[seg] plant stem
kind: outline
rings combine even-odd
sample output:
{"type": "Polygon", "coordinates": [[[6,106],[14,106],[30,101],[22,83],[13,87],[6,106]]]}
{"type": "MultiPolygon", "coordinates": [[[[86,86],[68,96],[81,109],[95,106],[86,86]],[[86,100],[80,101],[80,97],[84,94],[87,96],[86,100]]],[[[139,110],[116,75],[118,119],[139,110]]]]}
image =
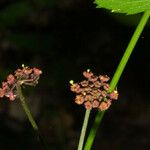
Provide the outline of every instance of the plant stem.
{"type": "Polygon", "coordinates": [[[22,106],[30,122],[34,130],[37,131],[38,129],[38,127],[31,113],[27,104],[25,100],[25,97],[23,96],[20,84],[18,83],[16,86],[17,92],[19,96],[22,106]]]}
{"type": "Polygon", "coordinates": [[[146,11],[143,15],[133,35],[127,47],[121,60],[114,75],[110,84],[110,92],[113,91],[117,84],[119,80],[126,65],[130,57],[132,52],[133,52],[135,46],[144,28],[148,20],[150,15],[150,11],[146,11]]]}
{"type": "Polygon", "coordinates": [[[100,123],[101,122],[105,111],[100,112],[99,110],[97,114],[98,115],[96,115],[94,123],[92,127],[89,135],[87,141],[85,145],[84,150],[88,150],[91,149],[92,144],[94,140],[93,136],[94,137],[95,136],[100,123]]]}
{"type": "Polygon", "coordinates": [[[35,121],[33,117],[27,104],[24,96],[22,92],[22,90],[20,84],[18,84],[20,83],[16,84],[17,93],[19,96],[21,103],[22,106],[29,120],[29,121],[31,124],[34,130],[39,138],[40,141],[44,148],[44,149],[48,150],[48,148],[47,144],[45,140],[41,134],[35,121]]]}
{"type": "Polygon", "coordinates": [[[82,150],[84,142],[85,135],[86,131],[89,118],[90,114],[90,111],[92,111],[87,109],[85,113],[84,121],[82,127],[81,133],[79,141],[78,150],[82,150]]]}
{"type": "MultiPolygon", "coordinates": [[[[143,15],[133,35],[128,45],[120,62],[112,79],[110,85],[110,91],[108,92],[112,92],[116,86],[123,72],[128,61],[139,38],[147,22],[150,15],[150,11],[146,11],[143,15]]],[[[104,115],[105,111],[103,112],[98,112],[95,118],[95,120],[91,129],[88,137],[86,142],[84,150],[90,150],[94,141],[94,139],[96,135],[97,130],[99,126],[104,115]]]]}

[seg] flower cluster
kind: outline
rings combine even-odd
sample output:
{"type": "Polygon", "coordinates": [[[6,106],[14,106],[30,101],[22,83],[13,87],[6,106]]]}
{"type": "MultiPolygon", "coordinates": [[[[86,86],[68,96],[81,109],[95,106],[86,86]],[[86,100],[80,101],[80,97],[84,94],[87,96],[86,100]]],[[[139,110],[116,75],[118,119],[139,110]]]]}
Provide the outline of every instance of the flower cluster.
{"type": "Polygon", "coordinates": [[[109,92],[110,87],[108,83],[106,82],[108,82],[110,78],[106,75],[95,76],[90,70],[88,70],[83,72],[83,76],[87,79],[75,84],[72,79],[70,82],[71,86],[71,91],[76,93],[75,103],[79,104],[84,104],[85,108],[88,109],[97,108],[102,111],[107,110],[110,106],[113,100],[117,100],[118,98],[118,94],[117,90],[115,90],[110,93],[109,92]]]}
{"type": "Polygon", "coordinates": [[[13,74],[9,74],[7,77],[7,80],[4,82],[2,82],[2,88],[0,88],[0,96],[1,98],[5,96],[9,98],[9,100],[13,101],[13,99],[14,101],[17,95],[16,92],[16,86],[17,84],[21,85],[25,85],[34,86],[37,84],[38,84],[38,82],[40,75],[43,72],[37,68],[30,68],[23,65],[22,64],[22,68],[21,69],[17,69],[14,73],[14,76],[13,74]]]}

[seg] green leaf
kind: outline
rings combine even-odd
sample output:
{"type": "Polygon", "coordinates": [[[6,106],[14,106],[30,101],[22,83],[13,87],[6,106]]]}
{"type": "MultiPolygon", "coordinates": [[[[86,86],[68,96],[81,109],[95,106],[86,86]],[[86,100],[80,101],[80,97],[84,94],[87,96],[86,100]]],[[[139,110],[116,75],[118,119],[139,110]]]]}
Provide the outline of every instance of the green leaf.
{"type": "Polygon", "coordinates": [[[150,10],[150,0],[95,0],[95,2],[98,6],[96,7],[100,8],[103,8],[111,10],[111,12],[122,13],[131,14],[135,14],[140,13],[145,11],[150,10]]]}

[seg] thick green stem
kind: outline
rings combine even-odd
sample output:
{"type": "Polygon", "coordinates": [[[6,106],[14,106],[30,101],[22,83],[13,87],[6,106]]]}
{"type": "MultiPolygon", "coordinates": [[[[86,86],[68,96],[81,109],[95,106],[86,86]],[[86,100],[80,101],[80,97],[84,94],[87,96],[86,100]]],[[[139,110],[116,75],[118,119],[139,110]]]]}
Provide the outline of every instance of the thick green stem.
{"type": "Polygon", "coordinates": [[[114,75],[110,84],[110,92],[113,91],[117,84],[120,78],[127,63],[130,57],[132,52],[133,52],[135,46],[144,28],[148,20],[150,13],[150,11],[146,11],[143,15],[133,35],[127,47],[121,60],[114,75]]]}
{"type": "MultiPolygon", "coordinates": [[[[123,72],[128,61],[139,38],[147,22],[150,15],[150,11],[146,11],[143,15],[133,35],[128,45],[120,62],[114,75],[110,84],[110,92],[113,91],[117,84],[123,72]]],[[[105,112],[101,112],[101,113],[98,112],[97,114],[94,122],[88,137],[85,145],[84,150],[90,150],[94,141],[96,134],[98,128],[100,124],[105,112]]]]}
{"type": "Polygon", "coordinates": [[[100,123],[102,120],[104,113],[104,111],[100,112],[99,110],[98,113],[96,116],[94,123],[92,127],[89,135],[87,141],[85,145],[84,150],[88,150],[91,149],[92,144],[94,140],[93,136],[94,137],[95,136],[100,123]]]}
{"type": "Polygon", "coordinates": [[[89,118],[90,112],[90,111],[92,111],[87,109],[85,113],[84,121],[82,127],[81,133],[79,141],[78,150],[82,150],[84,142],[85,135],[86,131],[89,118]]]}

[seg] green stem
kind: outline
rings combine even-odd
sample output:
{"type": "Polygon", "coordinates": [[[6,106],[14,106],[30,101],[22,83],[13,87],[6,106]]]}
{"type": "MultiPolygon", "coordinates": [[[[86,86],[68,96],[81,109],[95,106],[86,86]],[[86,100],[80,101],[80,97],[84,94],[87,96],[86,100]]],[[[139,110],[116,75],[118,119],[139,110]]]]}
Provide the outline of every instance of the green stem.
{"type": "Polygon", "coordinates": [[[150,11],[146,11],[143,15],[133,35],[127,47],[121,60],[114,75],[110,84],[110,92],[113,91],[117,84],[119,80],[126,65],[130,57],[132,52],[133,52],[135,46],[144,28],[149,18],[150,12],[150,11]]]}
{"type": "Polygon", "coordinates": [[[23,95],[21,87],[19,83],[15,85],[17,86],[16,87],[17,93],[20,99],[21,103],[22,106],[29,120],[29,121],[31,124],[34,130],[38,136],[40,141],[44,148],[44,149],[48,150],[48,146],[45,140],[41,134],[35,121],[33,117],[27,104],[24,96],[23,95]]]}
{"type": "Polygon", "coordinates": [[[82,127],[81,133],[79,141],[78,150],[82,150],[84,142],[85,135],[86,131],[89,118],[90,112],[90,111],[92,111],[87,109],[85,113],[84,121],[82,127]]]}
{"type": "Polygon", "coordinates": [[[22,106],[30,122],[32,126],[35,131],[38,131],[38,127],[31,113],[25,100],[25,97],[23,96],[20,84],[18,83],[16,86],[17,92],[19,96],[22,106]]]}
{"type": "Polygon", "coordinates": [[[99,110],[97,115],[96,115],[94,123],[92,127],[89,135],[87,141],[85,145],[84,150],[88,150],[91,149],[92,144],[94,140],[93,136],[94,137],[95,136],[100,123],[101,122],[105,111],[100,112],[99,110]]]}
{"type": "MultiPolygon", "coordinates": [[[[139,38],[147,22],[150,15],[150,11],[146,11],[143,15],[133,35],[128,45],[120,62],[112,79],[110,85],[110,92],[113,91],[117,84],[123,72],[128,61],[139,38]]],[[[98,128],[100,124],[105,112],[100,113],[98,112],[96,116],[95,120],[92,127],[86,142],[84,150],[90,150],[94,141],[96,134],[98,128]]]]}

